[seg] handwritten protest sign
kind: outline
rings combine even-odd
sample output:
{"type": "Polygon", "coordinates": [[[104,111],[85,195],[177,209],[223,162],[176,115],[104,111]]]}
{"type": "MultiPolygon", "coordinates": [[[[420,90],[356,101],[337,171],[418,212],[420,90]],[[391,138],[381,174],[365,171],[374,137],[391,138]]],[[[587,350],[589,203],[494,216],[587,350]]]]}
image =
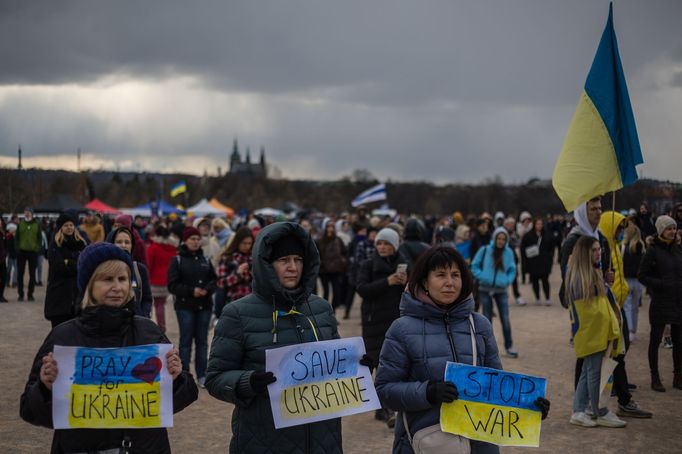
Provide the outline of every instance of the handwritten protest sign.
{"type": "Polygon", "coordinates": [[[268,386],[275,428],[294,426],[373,410],[381,408],[373,383],[369,369],[358,363],[366,351],[361,337],[354,338],[307,343],[266,350],[266,370],[274,373],[278,380],[268,386]]]}
{"type": "Polygon", "coordinates": [[[473,440],[483,441],[502,446],[520,446],[539,447],[541,420],[541,413],[533,402],[539,397],[545,397],[547,379],[494,369],[447,362],[444,380],[455,384],[459,392],[459,399],[441,406],[441,429],[445,432],[457,434],[473,440]]]}
{"type": "Polygon", "coordinates": [[[55,346],[53,356],[57,362],[59,373],[53,385],[53,421],[55,429],[86,428],[120,428],[173,427],[172,396],[172,378],[167,370],[166,353],[173,347],[169,344],[154,344],[120,348],[94,348],[55,346]]]}

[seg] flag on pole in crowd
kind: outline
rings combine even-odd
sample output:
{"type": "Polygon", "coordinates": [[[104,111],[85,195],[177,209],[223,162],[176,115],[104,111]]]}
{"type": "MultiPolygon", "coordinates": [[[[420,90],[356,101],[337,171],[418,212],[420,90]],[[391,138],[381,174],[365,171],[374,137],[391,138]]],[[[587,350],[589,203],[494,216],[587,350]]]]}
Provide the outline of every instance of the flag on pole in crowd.
{"type": "Polygon", "coordinates": [[[580,204],[592,198],[634,183],[639,178],[635,167],[643,161],[633,113],[619,54],[613,22],[612,3],[609,8],[608,19],[576,110],[574,114],[552,176],[552,184],[567,211],[572,211],[580,204]]]}
{"type": "Polygon", "coordinates": [[[175,197],[187,191],[187,187],[185,181],[183,180],[184,181],[180,181],[172,186],[171,185],[171,189],[170,193],[171,197],[175,197]]]}
{"type": "Polygon", "coordinates": [[[364,204],[377,201],[386,200],[387,197],[385,184],[379,184],[374,186],[359,194],[351,203],[352,207],[357,207],[364,204]]]}

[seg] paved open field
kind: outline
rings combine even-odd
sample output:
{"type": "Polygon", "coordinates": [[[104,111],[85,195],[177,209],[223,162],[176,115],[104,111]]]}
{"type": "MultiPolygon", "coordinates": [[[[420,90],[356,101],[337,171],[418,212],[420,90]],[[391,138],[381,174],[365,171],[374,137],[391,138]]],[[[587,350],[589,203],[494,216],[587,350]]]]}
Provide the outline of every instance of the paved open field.
{"type": "MultiPolygon", "coordinates": [[[[660,367],[664,382],[668,389],[667,393],[654,393],[649,387],[646,354],[648,339],[648,300],[640,311],[640,334],[627,356],[627,370],[631,381],[639,386],[634,398],[644,407],[656,413],[651,420],[629,420],[626,429],[580,428],[569,424],[573,391],[574,354],[569,342],[569,325],[567,312],[556,303],[551,307],[529,305],[525,307],[512,306],[511,315],[515,344],[520,354],[518,359],[503,359],[505,369],[548,377],[548,397],[552,403],[552,412],[542,426],[541,447],[532,452],[567,453],[615,452],[622,453],[682,453],[682,391],[671,389],[672,363],[670,350],[662,350],[660,367]]],[[[38,287],[36,303],[17,303],[14,289],[5,290],[11,304],[0,304],[0,381],[5,389],[0,395],[0,453],[33,453],[48,452],[52,435],[51,430],[30,425],[19,419],[19,398],[24,386],[32,359],[51,326],[43,318],[44,287],[38,287]]],[[[175,427],[169,431],[173,452],[226,452],[230,435],[230,417],[233,406],[214,399],[203,389],[198,401],[175,417],[175,427]]],[[[350,453],[390,452],[392,433],[384,424],[373,419],[373,413],[343,418],[344,451],[350,453]]],[[[359,304],[358,300],[350,319],[341,321],[341,332],[344,337],[360,335],[359,304]]],[[[174,312],[167,309],[170,339],[176,343],[179,339],[174,312]]],[[[529,286],[521,286],[527,301],[532,300],[529,286]]],[[[552,281],[554,295],[558,289],[556,269],[552,281]]],[[[495,320],[495,331],[501,345],[499,321],[495,320]]],[[[522,452],[520,448],[504,448],[502,452],[522,452]]],[[[617,402],[613,397],[610,407],[615,410],[617,402]]]]}

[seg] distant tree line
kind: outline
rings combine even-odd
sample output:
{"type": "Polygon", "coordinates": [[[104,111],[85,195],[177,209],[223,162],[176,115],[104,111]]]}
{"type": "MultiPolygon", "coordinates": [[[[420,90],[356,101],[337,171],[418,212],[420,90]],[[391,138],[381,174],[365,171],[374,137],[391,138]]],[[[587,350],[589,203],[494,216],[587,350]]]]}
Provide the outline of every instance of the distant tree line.
{"type": "MultiPolygon", "coordinates": [[[[38,206],[53,194],[67,194],[84,204],[96,197],[115,207],[133,207],[159,197],[176,204],[192,205],[202,198],[216,197],[223,203],[236,209],[254,209],[267,206],[278,208],[293,202],[303,209],[336,212],[351,210],[350,201],[364,190],[379,182],[374,180],[347,177],[336,181],[310,181],[254,178],[227,174],[221,177],[104,171],[81,173],[51,170],[28,169],[24,170],[0,169],[0,212],[21,211],[25,205],[38,206]],[[172,199],[169,194],[171,185],[181,180],[187,181],[188,193],[172,199]]],[[[499,177],[480,184],[458,184],[436,185],[426,182],[387,182],[387,205],[403,213],[428,214],[476,213],[501,211],[513,214],[526,210],[535,214],[560,213],[564,210],[549,181],[531,180],[527,184],[505,185],[499,177]]],[[[674,202],[682,200],[682,184],[650,180],[642,180],[616,193],[616,209],[636,208],[645,200],[655,212],[661,213],[674,202]]],[[[611,197],[608,193],[603,204],[608,209],[611,205],[611,197]]]]}

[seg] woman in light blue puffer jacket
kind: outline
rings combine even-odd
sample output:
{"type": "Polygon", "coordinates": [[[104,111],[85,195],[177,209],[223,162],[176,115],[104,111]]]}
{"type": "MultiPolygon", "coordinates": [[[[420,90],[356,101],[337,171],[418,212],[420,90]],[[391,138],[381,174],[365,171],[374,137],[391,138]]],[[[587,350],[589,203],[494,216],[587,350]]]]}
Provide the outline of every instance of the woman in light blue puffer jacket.
{"type": "Polygon", "coordinates": [[[501,227],[494,231],[490,244],[478,250],[471,264],[471,270],[474,277],[479,283],[479,301],[484,315],[492,324],[493,308],[493,299],[496,303],[503,330],[504,342],[507,355],[512,358],[517,358],[518,354],[513,345],[509,312],[508,288],[513,283],[516,273],[514,254],[509,245],[509,234],[505,228],[501,227]]]}

